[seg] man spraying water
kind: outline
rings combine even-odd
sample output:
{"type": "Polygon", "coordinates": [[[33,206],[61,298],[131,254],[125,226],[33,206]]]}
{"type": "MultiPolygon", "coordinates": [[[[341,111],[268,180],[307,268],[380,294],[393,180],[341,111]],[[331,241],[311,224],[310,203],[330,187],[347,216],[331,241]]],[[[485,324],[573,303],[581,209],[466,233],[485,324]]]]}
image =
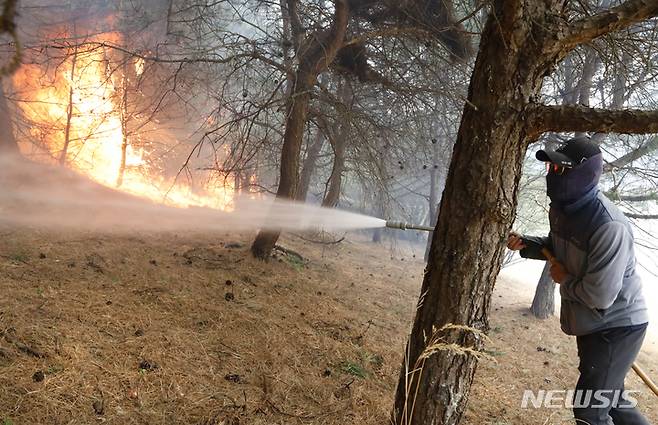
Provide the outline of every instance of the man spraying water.
{"type": "Polygon", "coordinates": [[[550,232],[547,237],[522,236],[513,232],[508,236],[508,249],[519,250],[522,257],[550,261],[552,279],[560,285],[561,305],[561,327],[565,333],[576,336],[578,350],[580,375],[575,392],[609,394],[610,402],[602,404],[592,398],[590,403],[580,402],[573,410],[577,422],[592,425],[650,425],[631,401],[621,397],[618,401],[611,398],[616,394],[623,394],[625,377],[640,350],[648,324],[648,315],[640,278],[635,271],[634,240],[630,223],[619,209],[598,190],[598,183],[604,167],[600,148],[585,137],[580,137],[571,140],[556,150],[539,150],[535,157],[547,164],[547,193],[551,200],[549,215],[550,232]]]}

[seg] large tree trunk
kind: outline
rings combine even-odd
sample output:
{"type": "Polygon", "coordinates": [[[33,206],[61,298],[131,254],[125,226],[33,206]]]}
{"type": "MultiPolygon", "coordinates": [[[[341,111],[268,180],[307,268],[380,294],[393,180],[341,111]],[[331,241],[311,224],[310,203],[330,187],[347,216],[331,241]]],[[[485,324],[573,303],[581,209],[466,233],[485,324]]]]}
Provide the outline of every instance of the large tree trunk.
{"type": "Polygon", "coordinates": [[[540,319],[545,319],[554,315],[555,305],[555,291],[556,285],[553,281],[550,274],[550,265],[547,261],[544,268],[536,289],[535,295],[530,309],[534,316],[540,319]]]}
{"type": "Polygon", "coordinates": [[[577,46],[612,31],[624,28],[640,20],[658,15],[658,3],[644,0],[630,0],[605,12],[567,24],[559,15],[565,4],[562,0],[523,2],[516,0],[494,0],[482,36],[448,176],[415,319],[397,389],[393,419],[395,424],[432,425],[453,425],[458,423],[464,411],[477,363],[472,351],[459,351],[459,346],[480,350],[483,342],[479,331],[487,331],[490,301],[506,238],[516,211],[518,185],[527,144],[545,131],[622,131],[633,133],[658,131],[658,112],[593,110],[589,108],[541,105],[535,103],[540,97],[543,77],[549,74],[555,64],[577,46]],[[427,340],[438,343],[430,347],[425,346],[427,340]]]}
{"type": "Polygon", "coordinates": [[[0,154],[19,154],[19,149],[15,138],[11,121],[11,113],[4,92],[3,82],[0,79],[0,154]]]}
{"type": "MultiPolygon", "coordinates": [[[[295,80],[288,101],[284,137],[280,165],[280,179],[276,199],[294,199],[299,179],[299,165],[301,146],[311,92],[316,82],[317,77],[334,59],[344,40],[348,19],[348,6],[346,0],[337,0],[335,4],[334,21],[329,29],[311,34],[299,51],[299,63],[295,76],[295,80]]],[[[258,234],[251,247],[252,254],[257,258],[264,259],[270,255],[282,231],[276,230],[261,230],[258,234]]],[[[295,2],[288,2],[290,10],[290,5],[295,2]]]]}
{"type": "Polygon", "coordinates": [[[396,424],[457,424],[462,416],[476,367],[476,357],[443,349],[423,359],[427,336],[437,335],[445,343],[480,349],[483,339],[472,331],[448,330],[436,335],[435,331],[449,324],[469,326],[485,332],[488,328],[488,313],[493,286],[500,267],[504,243],[516,210],[516,194],[526,148],[529,141],[525,111],[530,99],[539,98],[542,78],[555,60],[543,54],[538,34],[531,34],[533,28],[541,28],[540,22],[559,8],[557,2],[525,3],[522,14],[519,4],[509,5],[507,0],[495,1],[485,28],[470,85],[468,102],[465,107],[441,203],[437,227],[434,233],[427,270],[421,291],[421,296],[398,384],[393,415],[396,424]]]}
{"type": "Polygon", "coordinates": [[[342,179],[345,166],[345,152],[350,130],[350,113],[353,100],[353,93],[350,85],[348,81],[342,81],[339,90],[339,97],[346,110],[339,114],[340,119],[339,130],[337,136],[331,139],[334,156],[334,161],[332,171],[329,179],[329,183],[322,202],[322,207],[334,207],[338,204],[340,196],[342,183],[342,179]]]}
{"type": "MultiPolygon", "coordinates": [[[[316,76],[305,70],[301,70],[297,73],[291,96],[292,99],[288,109],[280,167],[280,178],[276,199],[293,199],[297,188],[299,168],[299,160],[304,129],[310,97],[310,93],[314,85],[316,76]]],[[[269,256],[280,235],[280,230],[261,230],[252,245],[251,250],[255,257],[263,259],[269,256]]]]}

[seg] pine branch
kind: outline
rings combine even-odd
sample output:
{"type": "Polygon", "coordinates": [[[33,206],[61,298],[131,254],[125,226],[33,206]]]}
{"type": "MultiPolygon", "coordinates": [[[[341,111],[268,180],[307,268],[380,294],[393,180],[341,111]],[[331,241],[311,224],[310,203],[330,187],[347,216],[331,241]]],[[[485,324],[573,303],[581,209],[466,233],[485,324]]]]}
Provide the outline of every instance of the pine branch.
{"type": "Polygon", "coordinates": [[[594,132],[638,134],[658,133],[658,111],[636,110],[610,110],[568,105],[550,106],[537,104],[530,107],[528,113],[530,122],[534,124],[530,134],[537,136],[545,132],[594,132]]]}
{"type": "Polygon", "coordinates": [[[611,32],[620,30],[639,22],[658,15],[658,1],[654,0],[629,0],[618,6],[586,18],[570,23],[560,41],[560,45],[568,50],[572,49],[578,45],[589,42],[594,39],[611,32]]]}

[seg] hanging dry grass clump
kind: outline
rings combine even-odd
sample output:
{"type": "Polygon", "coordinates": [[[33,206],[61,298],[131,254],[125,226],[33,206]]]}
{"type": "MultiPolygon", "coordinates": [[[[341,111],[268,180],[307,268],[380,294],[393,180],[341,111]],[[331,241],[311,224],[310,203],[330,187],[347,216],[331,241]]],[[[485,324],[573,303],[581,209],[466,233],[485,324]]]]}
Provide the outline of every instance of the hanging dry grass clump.
{"type": "MultiPolygon", "coordinates": [[[[410,370],[408,362],[409,352],[405,353],[405,411],[402,416],[402,424],[397,425],[406,425],[411,423],[413,415],[418,391],[420,387],[422,374],[426,360],[438,352],[448,352],[453,355],[466,356],[472,356],[479,360],[482,359],[496,361],[492,356],[484,352],[479,348],[465,346],[455,343],[449,343],[444,340],[445,333],[449,331],[459,331],[472,334],[476,343],[481,342],[491,342],[491,340],[485,333],[478,329],[469,326],[449,323],[440,328],[433,327],[432,333],[429,338],[425,335],[426,346],[410,370]],[[412,391],[413,389],[413,398],[410,411],[406,412],[412,391]]],[[[420,303],[423,299],[422,295],[420,303]]]]}

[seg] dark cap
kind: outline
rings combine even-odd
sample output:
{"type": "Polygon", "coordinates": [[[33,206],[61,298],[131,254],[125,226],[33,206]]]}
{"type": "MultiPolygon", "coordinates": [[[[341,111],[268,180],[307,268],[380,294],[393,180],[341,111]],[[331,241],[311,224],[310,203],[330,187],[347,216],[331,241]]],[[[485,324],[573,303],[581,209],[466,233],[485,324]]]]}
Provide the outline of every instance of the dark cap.
{"type": "Polygon", "coordinates": [[[549,162],[567,167],[574,167],[588,159],[596,155],[601,154],[600,148],[596,144],[592,143],[589,137],[582,137],[572,138],[554,151],[548,150],[538,150],[535,157],[540,161],[549,162]]]}

